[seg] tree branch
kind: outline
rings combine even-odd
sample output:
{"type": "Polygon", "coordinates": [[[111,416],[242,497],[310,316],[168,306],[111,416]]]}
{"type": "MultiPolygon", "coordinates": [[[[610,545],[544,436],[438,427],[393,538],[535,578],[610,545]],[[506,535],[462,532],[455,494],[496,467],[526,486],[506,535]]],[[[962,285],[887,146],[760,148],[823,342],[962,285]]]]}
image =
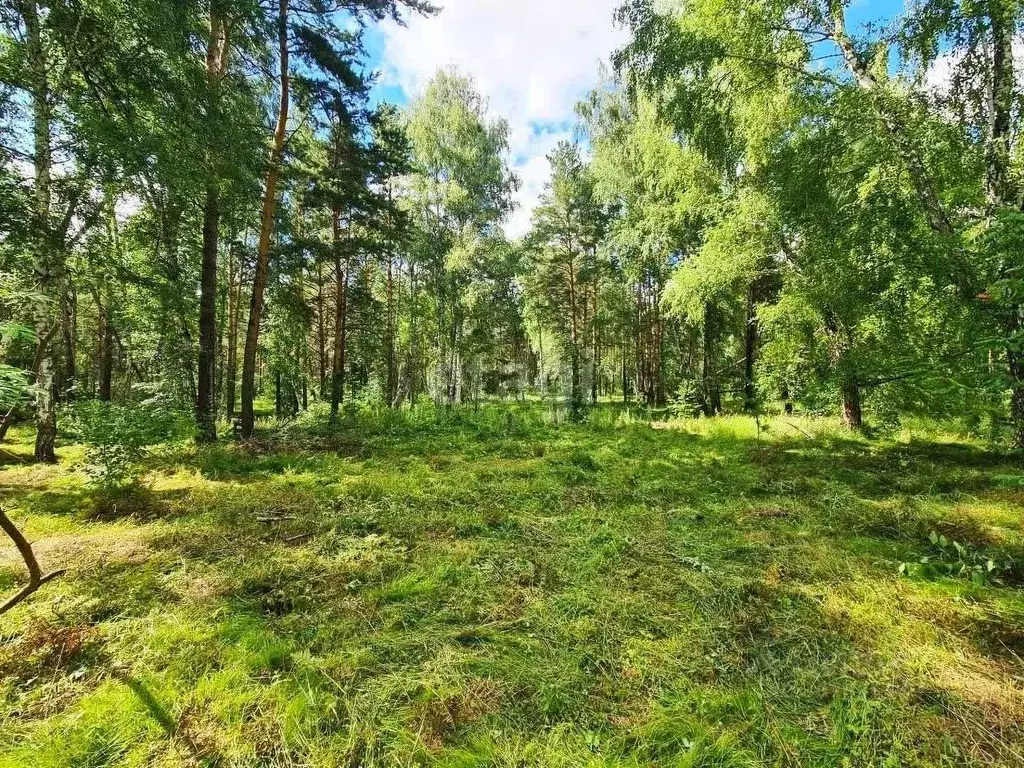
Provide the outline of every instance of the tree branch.
{"type": "Polygon", "coordinates": [[[30,544],[6,514],[4,510],[0,507],[0,527],[13,541],[24,561],[29,573],[29,582],[17,593],[0,605],[0,616],[12,609],[23,601],[45,584],[63,575],[66,571],[62,569],[43,575],[30,544]]]}

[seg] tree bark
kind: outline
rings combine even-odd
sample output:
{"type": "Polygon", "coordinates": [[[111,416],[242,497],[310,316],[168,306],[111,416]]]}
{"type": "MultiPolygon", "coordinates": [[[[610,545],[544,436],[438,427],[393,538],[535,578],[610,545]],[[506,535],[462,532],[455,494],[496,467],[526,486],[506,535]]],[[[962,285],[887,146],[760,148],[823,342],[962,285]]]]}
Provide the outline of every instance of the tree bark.
{"type": "Polygon", "coordinates": [[[387,259],[386,284],[387,340],[387,384],[387,391],[388,407],[393,408],[397,407],[398,393],[398,386],[396,362],[396,325],[394,299],[393,256],[389,251],[387,259]]]}
{"type": "Polygon", "coordinates": [[[201,443],[215,442],[217,438],[214,393],[217,330],[216,315],[218,238],[219,220],[219,197],[216,184],[211,182],[207,188],[203,212],[202,255],[199,320],[199,358],[197,384],[196,420],[197,426],[196,440],[201,443]]]}
{"type": "Polygon", "coordinates": [[[1013,107],[1015,102],[1015,75],[1012,43],[1015,35],[1014,9],[1017,3],[1004,0],[993,0],[988,4],[990,9],[991,49],[992,55],[989,129],[986,144],[986,189],[990,208],[1015,206],[1017,202],[1017,193],[1010,174],[1013,107]]]}
{"type": "MultiPolygon", "coordinates": [[[[217,350],[217,332],[216,303],[218,288],[218,260],[220,213],[218,181],[216,177],[216,149],[208,145],[207,152],[208,172],[210,176],[207,181],[203,211],[199,325],[199,352],[196,411],[197,441],[203,443],[216,441],[215,377],[217,350]]],[[[211,3],[210,20],[210,32],[206,55],[206,70],[208,93],[208,109],[207,120],[211,146],[219,126],[220,83],[226,71],[227,39],[225,23],[215,1],[211,3]]]]}
{"type": "Polygon", "coordinates": [[[56,463],[55,446],[57,427],[53,389],[54,364],[51,328],[56,328],[51,307],[62,273],[59,255],[54,242],[51,220],[51,182],[52,160],[51,137],[51,112],[48,65],[43,42],[38,6],[35,0],[22,0],[18,6],[26,27],[27,61],[31,95],[33,124],[34,208],[36,231],[33,246],[32,265],[38,298],[33,307],[34,325],[38,340],[36,358],[39,362],[35,383],[36,426],[35,459],[40,462],[56,463]]]}
{"type": "Polygon", "coordinates": [[[1015,351],[1009,352],[1011,374],[1014,382],[1011,388],[1011,414],[1015,428],[1014,447],[1018,449],[1024,449],[1024,355],[1015,351]]]}
{"type": "Polygon", "coordinates": [[[706,416],[716,416],[722,412],[721,392],[717,372],[717,327],[715,310],[710,301],[705,304],[704,322],[703,367],[704,393],[704,412],[706,416]]]}
{"type": "MultiPolygon", "coordinates": [[[[1011,416],[1014,427],[1014,447],[1018,449],[1024,449],[1024,352],[1011,347],[1007,349],[1008,364],[1011,380],[1011,416]]],[[[1018,307],[1017,312],[1010,324],[1011,332],[1018,337],[1024,330],[1024,311],[1018,307]]]]}
{"type": "MultiPolygon", "coordinates": [[[[98,385],[98,397],[101,401],[110,402],[112,395],[113,357],[114,336],[112,320],[108,300],[98,304],[99,316],[99,340],[98,373],[97,377],[98,385]]],[[[102,296],[97,290],[97,299],[102,296]]]]}
{"type": "Polygon", "coordinates": [[[419,395],[420,369],[419,347],[418,298],[418,279],[415,262],[411,262],[409,266],[410,274],[410,331],[407,372],[408,384],[407,388],[410,406],[414,406],[419,395]]]}
{"type": "Polygon", "coordinates": [[[623,404],[628,406],[630,401],[628,369],[627,352],[627,345],[624,337],[622,345],[621,375],[622,377],[622,390],[623,404]]]}
{"type": "Polygon", "coordinates": [[[757,412],[757,392],[755,378],[755,368],[757,352],[759,331],[756,306],[757,298],[757,280],[751,282],[748,290],[746,312],[744,376],[744,410],[749,413],[757,412]]]}
{"type": "Polygon", "coordinates": [[[843,424],[849,429],[858,430],[862,428],[863,422],[860,388],[856,382],[849,382],[842,387],[843,424]]]}
{"type": "Polygon", "coordinates": [[[319,393],[320,399],[325,401],[328,397],[327,372],[328,365],[326,315],[326,293],[324,289],[326,279],[323,273],[323,263],[318,259],[316,266],[316,283],[317,287],[316,306],[317,315],[316,328],[317,358],[319,385],[319,393]]]}
{"type": "Polygon", "coordinates": [[[16,405],[12,405],[0,420],[0,443],[5,440],[11,425],[13,424],[16,405]]]}
{"type": "Polygon", "coordinates": [[[593,288],[592,317],[592,339],[593,345],[591,367],[591,400],[592,404],[597,405],[599,395],[600,338],[598,316],[598,296],[600,284],[599,279],[595,279],[593,288]]]}
{"type": "Polygon", "coordinates": [[[242,279],[242,269],[240,263],[237,268],[237,279],[235,272],[234,260],[232,257],[228,291],[228,309],[227,354],[224,390],[226,413],[228,419],[232,419],[235,413],[236,399],[237,357],[239,314],[241,301],[242,279]]]}
{"type": "Polygon", "coordinates": [[[59,389],[59,394],[69,402],[74,401],[78,378],[76,349],[77,335],[77,298],[73,290],[69,287],[62,291],[61,302],[64,361],[63,382],[59,389]]]}
{"type": "Polygon", "coordinates": [[[570,354],[571,376],[571,388],[570,417],[573,422],[583,422],[584,408],[582,384],[581,379],[581,362],[578,346],[574,344],[570,354]]]}
{"type": "Polygon", "coordinates": [[[288,33],[288,0],[279,0],[278,25],[278,37],[280,68],[280,99],[277,122],[262,206],[260,235],[258,245],[256,266],[253,279],[251,305],[247,330],[243,364],[242,387],[242,437],[248,439],[253,435],[255,427],[254,401],[255,397],[255,376],[264,298],[269,275],[269,260],[271,240],[277,203],[277,187],[281,174],[290,100],[288,33]]]}
{"type": "MultiPolygon", "coordinates": [[[[989,133],[986,145],[986,188],[990,210],[994,212],[1001,210],[1018,210],[1020,206],[1019,192],[1011,173],[1013,114],[1016,79],[1013,44],[1016,33],[1014,17],[1015,3],[994,0],[989,5],[989,17],[991,33],[992,75],[990,102],[989,133]]],[[[1010,413],[1014,428],[1014,447],[1024,450],[1024,354],[1011,343],[1007,348],[1007,358],[1010,381],[1011,409],[1010,413]]],[[[1024,309],[1018,301],[1011,300],[1010,306],[1005,309],[1007,334],[1012,339],[1019,339],[1024,323],[1024,309]]]]}
{"type": "Polygon", "coordinates": [[[337,251],[340,228],[335,217],[336,245],[335,268],[336,296],[335,307],[334,348],[331,399],[331,418],[336,419],[344,399],[345,379],[347,364],[347,300],[348,272],[346,262],[337,251]]]}

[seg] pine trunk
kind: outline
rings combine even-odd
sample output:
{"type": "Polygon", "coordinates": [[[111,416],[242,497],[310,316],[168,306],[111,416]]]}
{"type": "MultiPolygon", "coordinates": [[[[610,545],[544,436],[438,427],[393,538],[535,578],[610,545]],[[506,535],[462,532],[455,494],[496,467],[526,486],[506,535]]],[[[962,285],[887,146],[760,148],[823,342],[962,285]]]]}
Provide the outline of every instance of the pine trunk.
{"type": "Polygon", "coordinates": [[[317,311],[316,341],[317,345],[317,357],[319,384],[319,392],[321,400],[327,400],[328,395],[327,382],[327,370],[328,364],[326,318],[326,294],[324,289],[325,279],[323,272],[323,264],[318,260],[316,265],[317,291],[316,307],[317,311]]]}
{"type": "MultiPolygon", "coordinates": [[[[215,382],[217,351],[217,330],[216,303],[218,288],[218,259],[220,212],[218,181],[216,177],[216,151],[211,145],[207,150],[210,177],[207,181],[203,211],[199,325],[199,350],[196,413],[198,442],[216,442],[216,417],[215,382]]],[[[226,28],[214,1],[210,14],[210,32],[206,55],[206,70],[208,93],[208,115],[210,144],[218,129],[220,82],[226,72],[226,28]]]]}
{"type": "Polygon", "coordinates": [[[340,212],[336,209],[332,214],[334,222],[335,276],[336,290],[335,303],[334,352],[331,395],[331,416],[332,420],[337,418],[344,395],[347,360],[347,297],[348,275],[347,265],[340,254],[340,212]]]}
{"type": "Polygon", "coordinates": [[[288,67],[288,0],[279,0],[278,27],[278,36],[280,67],[280,100],[277,122],[262,206],[260,235],[257,252],[256,268],[254,273],[243,363],[242,388],[242,437],[248,439],[253,435],[255,427],[254,401],[256,368],[264,299],[269,275],[269,260],[271,240],[277,203],[277,188],[281,173],[290,99],[289,94],[290,89],[288,67]]]}
{"type": "Polygon", "coordinates": [[[394,302],[393,256],[389,253],[387,263],[386,281],[387,341],[387,389],[388,407],[393,408],[397,407],[398,393],[398,385],[396,363],[396,326],[394,302]]]}
{"type": "Polygon", "coordinates": [[[234,417],[236,402],[237,370],[237,357],[239,314],[241,300],[242,278],[241,263],[238,267],[237,286],[235,277],[233,273],[229,282],[227,355],[224,386],[225,394],[226,414],[229,420],[234,417]]]}
{"type": "Polygon", "coordinates": [[[108,301],[102,303],[99,307],[99,330],[98,381],[98,398],[102,401],[110,401],[112,396],[113,348],[113,325],[108,301]]]}
{"type": "Polygon", "coordinates": [[[218,238],[219,220],[219,196],[215,184],[210,184],[207,189],[203,213],[202,252],[199,322],[199,355],[196,414],[197,432],[196,437],[199,442],[216,442],[216,423],[214,393],[216,363],[217,325],[216,318],[218,238]]]}

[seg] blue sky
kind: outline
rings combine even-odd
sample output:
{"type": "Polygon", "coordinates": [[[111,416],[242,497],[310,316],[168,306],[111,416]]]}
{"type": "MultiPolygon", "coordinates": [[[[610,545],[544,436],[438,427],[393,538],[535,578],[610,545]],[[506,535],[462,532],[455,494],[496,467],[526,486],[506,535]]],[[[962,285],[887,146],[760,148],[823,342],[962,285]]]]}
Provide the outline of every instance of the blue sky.
{"type": "MultiPolygon", "coordinates": [[[[382,73],[375,97],[401,105],[407,103],[440,67],[452,65],[473,76],[489,102],[492,113],[508,119],[511,130],[511,160],[523,184],[518,196],[519,208],[505,227],[512,237],[525,233],[532,210],[548,177],[547,155],[562,139],[573,138],[575,103],[599,83],[601,64],[626,37],[613,25],[612,15],[621,0],[436,0],[445,7],[439,15],[428,19],[414,18],[405,28],[389,23],[370,31],[366,40],[372,67],[382,73]]],[[[854,0],[846,13],[851,29],[868,22],[891,19],[902,10],[903,0],[854,0]]]]}

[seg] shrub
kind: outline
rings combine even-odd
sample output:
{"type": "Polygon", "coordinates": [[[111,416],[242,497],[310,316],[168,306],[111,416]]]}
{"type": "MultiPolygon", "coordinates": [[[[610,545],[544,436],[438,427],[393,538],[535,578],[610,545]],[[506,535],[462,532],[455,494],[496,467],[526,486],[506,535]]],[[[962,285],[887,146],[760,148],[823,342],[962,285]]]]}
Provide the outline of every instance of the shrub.
{"type": "Polygon", "coordinates": [[[165,398],[154,397],[140,402],[125,405],[99,401],[88,401],[77,403],[69,409],[72,431],[85,446],[88,465],[86,470],[92,486],[105,491],[120,489],[137,484],[142,464],[148,448],[173,438],[181,432],[183,418],[165,398]]]}

